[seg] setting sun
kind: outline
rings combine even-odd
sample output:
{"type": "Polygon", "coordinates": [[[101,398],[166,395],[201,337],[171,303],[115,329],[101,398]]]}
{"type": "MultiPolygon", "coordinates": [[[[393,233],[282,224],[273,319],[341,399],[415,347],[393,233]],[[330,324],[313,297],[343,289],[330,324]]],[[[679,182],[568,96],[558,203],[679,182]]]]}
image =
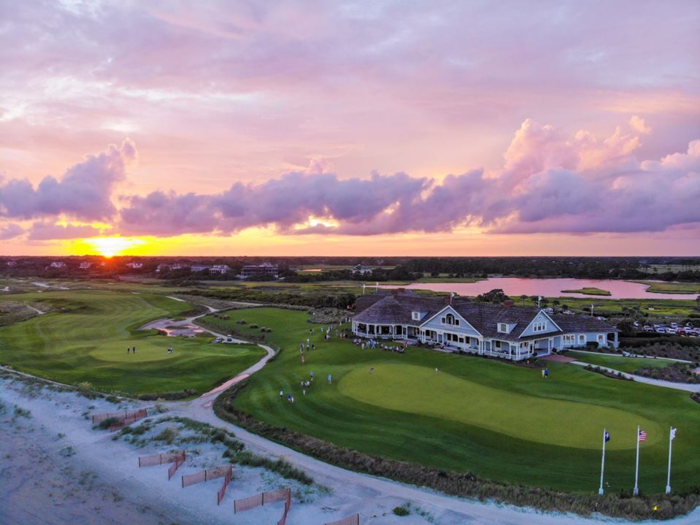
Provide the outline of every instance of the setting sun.
{"type": "Polygon", "coordinates": [[[105,257],[112,257],[116,255],[122,255],[124,251],[130,250],[145,243],[143,240],[134,238],[112,237],[101,237],[101,238],[84,239],[81,244],[84,244],[105,257]]]}

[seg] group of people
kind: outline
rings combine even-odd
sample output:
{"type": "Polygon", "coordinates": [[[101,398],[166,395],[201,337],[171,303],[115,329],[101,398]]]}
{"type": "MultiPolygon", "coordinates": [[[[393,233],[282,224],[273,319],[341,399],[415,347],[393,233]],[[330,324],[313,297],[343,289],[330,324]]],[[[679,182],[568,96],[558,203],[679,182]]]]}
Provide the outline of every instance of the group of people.
{"type": "Polygon", "coordinates": [[[548,368],[545,367],[541,372],[541,377],[545,379],[547,379],[549,376],[549,372],[548,368]]]}
{"type": "Polygon", "coordinates": [[[174,352],[174,348],[173,347],[169,347],[167,350],[167,354],[172,354],[174,352]]]}
{"type": "Polygon", "coordinates": [[[136,346],[132,346],[134,347],[127,347],[127,353],[136,353],[136,346]]]}
{"type": "MultiPolygon", "coordinates": [[[[302,388],[302,392],[303,396],[306,396],[308,390],[311,386],[314,380],[315,374],[313,370],[309,374],[309,379],[302,379],[300,382],[300,387],[302,388]]],[[[295,404],[295,397],[289,392],[286,397],[288,403],[295,404]]],[[[280,399],[284,399],[285,395],[282,389],[279,394],[280,399]]],[[[331,383],[332,379],[331,375],[328,376],[329,383],[331,383]]]]}
{"type": "Polygon", "coordinates": [[[359,338],[355,338],[352,343],[359,346],[363,349],[367,348],[372,349],[380,348],[381,350],[397,352],[398,353],[404,353],[405,351],[406,345],[401,346],[391,345],[387,345],[383,343],[379,343],[377,340],[371,339],[366,341],[359,338]]]}

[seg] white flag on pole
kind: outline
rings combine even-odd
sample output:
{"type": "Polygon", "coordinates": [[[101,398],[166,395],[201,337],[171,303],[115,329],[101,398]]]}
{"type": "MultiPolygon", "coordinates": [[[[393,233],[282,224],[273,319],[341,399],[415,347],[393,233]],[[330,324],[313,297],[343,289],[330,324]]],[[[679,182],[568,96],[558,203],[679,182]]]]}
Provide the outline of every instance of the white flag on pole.
{"type": "Polygon", "coordinates": [[[676,436],[676,433],[677,429],[672,427],[671,429],[670,438],[672,440],[674,440],[676,436]]]}

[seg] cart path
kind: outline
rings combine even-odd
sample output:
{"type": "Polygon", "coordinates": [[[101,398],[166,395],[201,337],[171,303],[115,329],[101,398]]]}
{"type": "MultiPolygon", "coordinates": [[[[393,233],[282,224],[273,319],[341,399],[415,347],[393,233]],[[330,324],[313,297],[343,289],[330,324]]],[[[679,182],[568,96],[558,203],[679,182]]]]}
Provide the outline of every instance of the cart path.
{"type": "Polygon", "coordinates": [[[577,361],[572,361],[571,364],[579,366],[591,366],[617,374],[621,374],[623,377],[634,380],[634,382],[642,383],[660,387],[667,388],[695,393],[700,393],[700,384],[687,384],[649,378],[623,372],[604,366],[592,365],[588,363],[577,361]]]}

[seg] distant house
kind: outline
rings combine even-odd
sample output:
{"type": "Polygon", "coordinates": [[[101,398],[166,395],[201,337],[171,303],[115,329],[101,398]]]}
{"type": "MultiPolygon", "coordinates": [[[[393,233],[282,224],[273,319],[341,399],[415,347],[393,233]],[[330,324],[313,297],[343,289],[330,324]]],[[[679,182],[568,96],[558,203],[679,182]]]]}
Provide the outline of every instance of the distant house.
{"type": "Polygon", "coordinates": [[[155,271],[158,273],[166,271],[167,271],[172,268],[171,267],[169,264],[159,264],[156,269],[155,271]]]}
{"type": "Polygon", "coordinates": [[[215,265],[210,268],[210,273],[213,274],[217,274],[222,275],[227,274],[230,269],[231,268],[227,265],[215,265]]]}
{"type": "Polygon", "coordinates": [[[357,265],[351,269],[351,273],[354,275],[364,275],[371,274],[374,269],[374,268],[360,264],[357,265]]]}
{"type": "Polygon", "coordinates": [[[243,267],[240,276],[241,279],[246,279],[264,277],[271,277],[275,279],[279,278],[279,271],[278,266],[270,263],[264,263],[259,265],[247,265],[243,267]]]}
{"type": "Polygon", "coordinates": [[[87,270],[90,269],[93,264],[94,263],[88,262],[82,262],[79,267],[79,269],[83,270],[87,270]]]}
{"type": "Polygon", "coordinates": [[[7,261],[6,265],[10,267],[13,267],[17,265],[16,261],[12,260],[8,261],[7,261]]]}
{"type": "Polygon", "coordinates": [[[176,263],[172,265],[170,269],[173,270],[179,270],[188,268],[188,266],[184,264],[176,263]]]}
{"type": "Polygon", "coordinates": [[[191,271],[197,273],[203,272],[211,269],[211,266],[207,265],[192,265],[191,267],[191,271]]]}
{"type": "Polygon", "coordinates": [[[361,303],[358,299],[358,312],[352,320],[352,332],[359,337],[407,340],[475,354],[514,360],[522,360],[538,355],[547,355],[554,351],[591,345],[599,347],[618,347],[618,329],[593,317],[573,315],[549,314],[543,309],[514,306],[511,300],[500,305],[472,301],[462,298],[456,298],[449,302],[439,298],[422,297],[412,293],[406,292],[387,295],[383,294],[368,296],[361,303]]]}
{"type": "Polygon", "coordinates": [[[66,266],[65,262],[59,261],[55,261],[57,262],[52,262],[49,267],[51,268],[55,268],[59,269],[61,268],[65,268],[66,266]]]}
{"type": "Polygon", "coordinates": [[[143,263],[137,262],[130,262],[126,264],[126,266],[132,269],[142,269],[143,267],[143,263]]]}

